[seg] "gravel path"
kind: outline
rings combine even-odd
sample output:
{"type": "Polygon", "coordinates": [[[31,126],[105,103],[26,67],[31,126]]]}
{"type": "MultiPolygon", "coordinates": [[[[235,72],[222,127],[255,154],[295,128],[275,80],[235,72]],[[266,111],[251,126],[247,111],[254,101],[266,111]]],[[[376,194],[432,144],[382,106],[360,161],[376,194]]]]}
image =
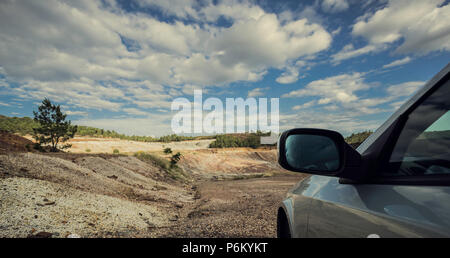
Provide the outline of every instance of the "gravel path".
{"type": "Polygon", "coordinates": [[[272,177],[241,180],[206,182],[200,183],[197,187],[197,200],[195,204],[185,209],[185,213],[181,219],[174,223],[174,225],[166,229],[160,230],[155,236],[160,237],[258,237],[276,237],[276,217],[278,206],[288,190],[299,181],[306,177],[304,174],[279,174],[272,177]]]}

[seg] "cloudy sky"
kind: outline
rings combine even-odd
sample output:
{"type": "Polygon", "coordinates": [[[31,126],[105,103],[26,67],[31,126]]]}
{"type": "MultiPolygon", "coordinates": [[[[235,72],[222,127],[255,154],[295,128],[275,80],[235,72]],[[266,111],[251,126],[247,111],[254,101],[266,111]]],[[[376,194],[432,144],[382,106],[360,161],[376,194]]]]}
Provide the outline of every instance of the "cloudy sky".
{"type": "Polygon", "coordinates": [[[74,123],[110,129],[129,134],[160,136],[171,133],[170,122],[175,113],[170,110],[172,100],[183,96],[193,101],[193,89],[203,89],[204,97],[216,97],[224,101],[228,97],[280,98],[280,129],[295,127],[314,127],[334,129],[344,134],[367,129],[375,129],[414,92],[450,61],[450,1],[434,0],[359,1],[355,0],[287,1],[135,0],[131,1],[111,0],[96,1],[90,0],[71,1],[65,0],[25,1],[1,0],[0,5],[0,114],[10,116],[31,116],[40,101],[46,97],[61,105],[74,123]]]}

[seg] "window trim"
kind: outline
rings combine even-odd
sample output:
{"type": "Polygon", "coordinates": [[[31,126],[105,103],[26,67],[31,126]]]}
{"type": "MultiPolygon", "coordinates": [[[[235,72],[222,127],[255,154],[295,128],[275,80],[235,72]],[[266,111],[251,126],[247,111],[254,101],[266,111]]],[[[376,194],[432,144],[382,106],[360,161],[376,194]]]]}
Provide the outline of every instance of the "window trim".
{"type": "Polygon", "coordinates": [[[446,174],[438,175],[414,176],[380,176],[380,171],[388,169],[389,160],[396,145],[400,135],[404,128],[410,114],[430,96],[446,83],[450,81],[450,72],[448,72],[439,80],[426,92],[397,118],[393,123],[394,128],[385,142],[383,142],[384,146],[382,147],[378,156],[378,163],[379,165],[369,179],[363,183],[374,184],[406,185],[417,185],[440,186],[450,186],[450,175],[444,175],[446,174]]]}

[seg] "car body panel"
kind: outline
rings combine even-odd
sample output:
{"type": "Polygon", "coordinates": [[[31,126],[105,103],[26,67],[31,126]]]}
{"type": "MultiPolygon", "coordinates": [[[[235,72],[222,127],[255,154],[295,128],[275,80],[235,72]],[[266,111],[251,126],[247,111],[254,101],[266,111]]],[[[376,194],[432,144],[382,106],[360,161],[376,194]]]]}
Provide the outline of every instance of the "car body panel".
{"type": "Polygon", "coordinates": [[[308,184],[309,180],[306,179],[301,181],[289,191],[286,198],[282,203],[282,207],[286,214],[289,221],[290,231],[291,233],[295,233],[293,237],[307,237],[308,212],[310,207],[311,198],[313,195],[313,190],[308,184]]]}
{"type": "MultiPolygon", "coordinates": [[[[366,237],[373,234],[383,237],[450,237],[450,188],[441,186],[413,186],[358,184],[340,184],[338,178],[319,176],[311,176],[308,180],[308,184],[302,184],[303,188],[293,191],[298,193],[315,191],[315,195],[304,201],[308,203],[308,226],[307,237],[366,237]]],[[[295,219],[296,223],[303,223],[295,219]]]]}

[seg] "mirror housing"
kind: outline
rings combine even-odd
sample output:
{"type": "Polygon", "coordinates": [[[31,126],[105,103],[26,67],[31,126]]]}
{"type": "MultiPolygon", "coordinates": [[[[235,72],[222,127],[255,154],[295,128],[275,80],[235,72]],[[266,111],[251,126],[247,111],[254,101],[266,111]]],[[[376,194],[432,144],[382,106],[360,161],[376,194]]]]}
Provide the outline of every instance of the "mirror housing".
{"type": "Polygon", "coordinates": [[[321,129],[299,128],[284,131],[279,138],[278,143],[278,163],[284,168],[291,171],[328,176],[332,176],[356,180],[361,179],[364,175],[363,171],[359,171],[361,167],[361,155],[348,144],[345,141],[342,135],[334,131],[321,129]]]}

